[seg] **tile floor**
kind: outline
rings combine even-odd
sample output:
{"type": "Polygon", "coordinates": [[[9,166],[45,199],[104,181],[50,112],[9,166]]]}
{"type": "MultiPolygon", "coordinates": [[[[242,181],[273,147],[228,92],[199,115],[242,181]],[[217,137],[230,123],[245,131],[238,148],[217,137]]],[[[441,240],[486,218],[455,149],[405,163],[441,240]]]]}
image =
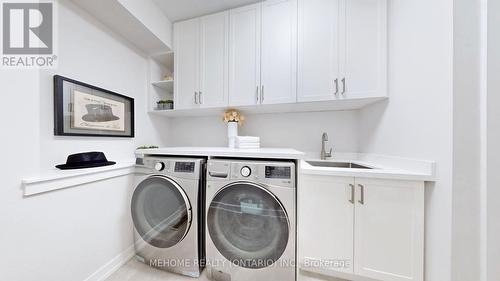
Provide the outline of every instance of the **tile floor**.
{"type": "Polygon", "coordinates": [[[195,280],[204,281],[208,281],[208,280],[204,272],[200,278],[198,279],[183,276],[175,274],[152,268],[140,262],[133,258],[127,263],[105,280],[108,281],[191,281],[195,280]]]}

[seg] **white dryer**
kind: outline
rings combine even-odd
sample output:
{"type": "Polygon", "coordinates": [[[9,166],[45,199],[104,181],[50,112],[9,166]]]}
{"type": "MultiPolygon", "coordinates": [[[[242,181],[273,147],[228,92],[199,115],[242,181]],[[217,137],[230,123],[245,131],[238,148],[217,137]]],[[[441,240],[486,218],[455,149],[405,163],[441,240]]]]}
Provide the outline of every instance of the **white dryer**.
{"type": "Polygon", "coordinates": [[[296,214],[295,205],[296,191],[295,164],[290,162],[239,160],[211,159],[207,165],[206,216],[207,266],[208,276],[211,280],[220,281],[280,280],[287,281],[296,280],[295,266],[296,242],[296,214]]]}
{"type": "Polygon", "coordinates": [[[205,159],[154,157],[145,156],[141,161],[140,157],[137,162],[138,168],[146,174],[140,178],[132,196],[131,207],[132,218],[134,224],[135,246],[138,259],[153,267],[193,277],[199,277],[204,265],[204,229],[203,225],[204,195],[202,186],[205,159]]]}

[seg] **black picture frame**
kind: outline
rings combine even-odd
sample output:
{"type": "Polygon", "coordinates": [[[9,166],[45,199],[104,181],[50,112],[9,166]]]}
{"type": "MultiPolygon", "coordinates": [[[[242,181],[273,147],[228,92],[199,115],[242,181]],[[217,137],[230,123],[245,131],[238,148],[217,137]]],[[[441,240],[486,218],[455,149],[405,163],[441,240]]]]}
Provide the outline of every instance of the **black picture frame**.
{"type": "MultiPolygon", "coordinates": [[[[58,75],[54,75],[53,79],[54,85],[54,136],[99,137],[135,138],[135,114],[134,99],[130,97],[82,82],[69,78],[58,75]],[[83,129],[75,129],[69,128],[70,117],[67,110],[65,116],[65,109],[73,107],[68,101],[68,87],[72,87],[80,89],[87,89],[93,92],[91,95],[95,92],[110,98],[107,99],[117,99],[120,103],[124,103],[124,107],[125,125],[124,132],[110,132],[105,130],[83,129]]],[[[73,115],[75,111],[69,110],[73,115]]]]}

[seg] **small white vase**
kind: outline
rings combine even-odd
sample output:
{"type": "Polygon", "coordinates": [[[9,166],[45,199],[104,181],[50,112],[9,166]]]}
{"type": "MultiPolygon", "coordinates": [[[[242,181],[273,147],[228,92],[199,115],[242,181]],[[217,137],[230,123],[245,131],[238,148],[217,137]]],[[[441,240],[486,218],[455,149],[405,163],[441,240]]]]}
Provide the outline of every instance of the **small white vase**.
{"type": "Polygon", "coordinates": [[[232,121],[228,122],[227,121],[228,130],[227,134],[228,138],[228,147],[231,148],[235,148],[236,140],[237,135],[238,137],[238,122],[232,121]]]}

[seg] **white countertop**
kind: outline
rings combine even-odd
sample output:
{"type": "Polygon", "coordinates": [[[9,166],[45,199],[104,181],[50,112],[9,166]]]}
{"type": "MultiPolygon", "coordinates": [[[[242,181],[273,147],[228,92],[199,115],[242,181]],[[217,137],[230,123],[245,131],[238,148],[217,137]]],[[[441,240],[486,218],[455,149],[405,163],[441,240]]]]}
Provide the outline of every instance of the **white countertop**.
{"type": "Polygon", "coordinates": [[[285,159],[291,159],[296,160],[305,158],[305,153],[299,151],[294,149],[284,148],[270,148],[248,149],[239,149],[223,147],[163,147],[165,148],[151,149],[146,149],[136,150],[136,154],[143,155],[164,155],[187,156],[221,157],[251,158],[285,159]]]}
{"type": "Polygon", "coordinates": [[[336,162],[351,162],[371,167],[373,169],[340,168],[312,166],[305,161],[319,161],[316,155],[307,154],[294,149],[282,148],[238,149],[223,147],[163,147],[165,148],[136,150],[136,155],[160,155],[183,156],[215,157],[251,158],[282,159],[301,160],[299,173],[304,174],[361,177],[388,179],[415,180],[420,181],[433,181],[435,177],[435,163],[430,161],[410,159],[388,156],[369,154],[359,154],[355,153],[347,154],[337,154],[335,160],[326,160],[336,162]]]}
{"type": "MultiPolygon", "coordinates": [[[[372,169],[352,168],[345,168],[325,167],[313,166],[306,161],[320,161],[317,159],[308,159],[300,161],[300,174],[317,175],[340,176],[372,178],[387,179],[404,180],[427,181],[435,181],[434,168],[434,162],[425,162],[430,165],[425,169],[405,169],[401,168],[396,163],[396,167],[392,166],[388,166],[384,163],[375,161],[365,160],[327,160],[324,162],[351,162],[360,165],[369,167],[372,169]]],[[[400,165],[406,168],[404,164],[400,165]]]]}

